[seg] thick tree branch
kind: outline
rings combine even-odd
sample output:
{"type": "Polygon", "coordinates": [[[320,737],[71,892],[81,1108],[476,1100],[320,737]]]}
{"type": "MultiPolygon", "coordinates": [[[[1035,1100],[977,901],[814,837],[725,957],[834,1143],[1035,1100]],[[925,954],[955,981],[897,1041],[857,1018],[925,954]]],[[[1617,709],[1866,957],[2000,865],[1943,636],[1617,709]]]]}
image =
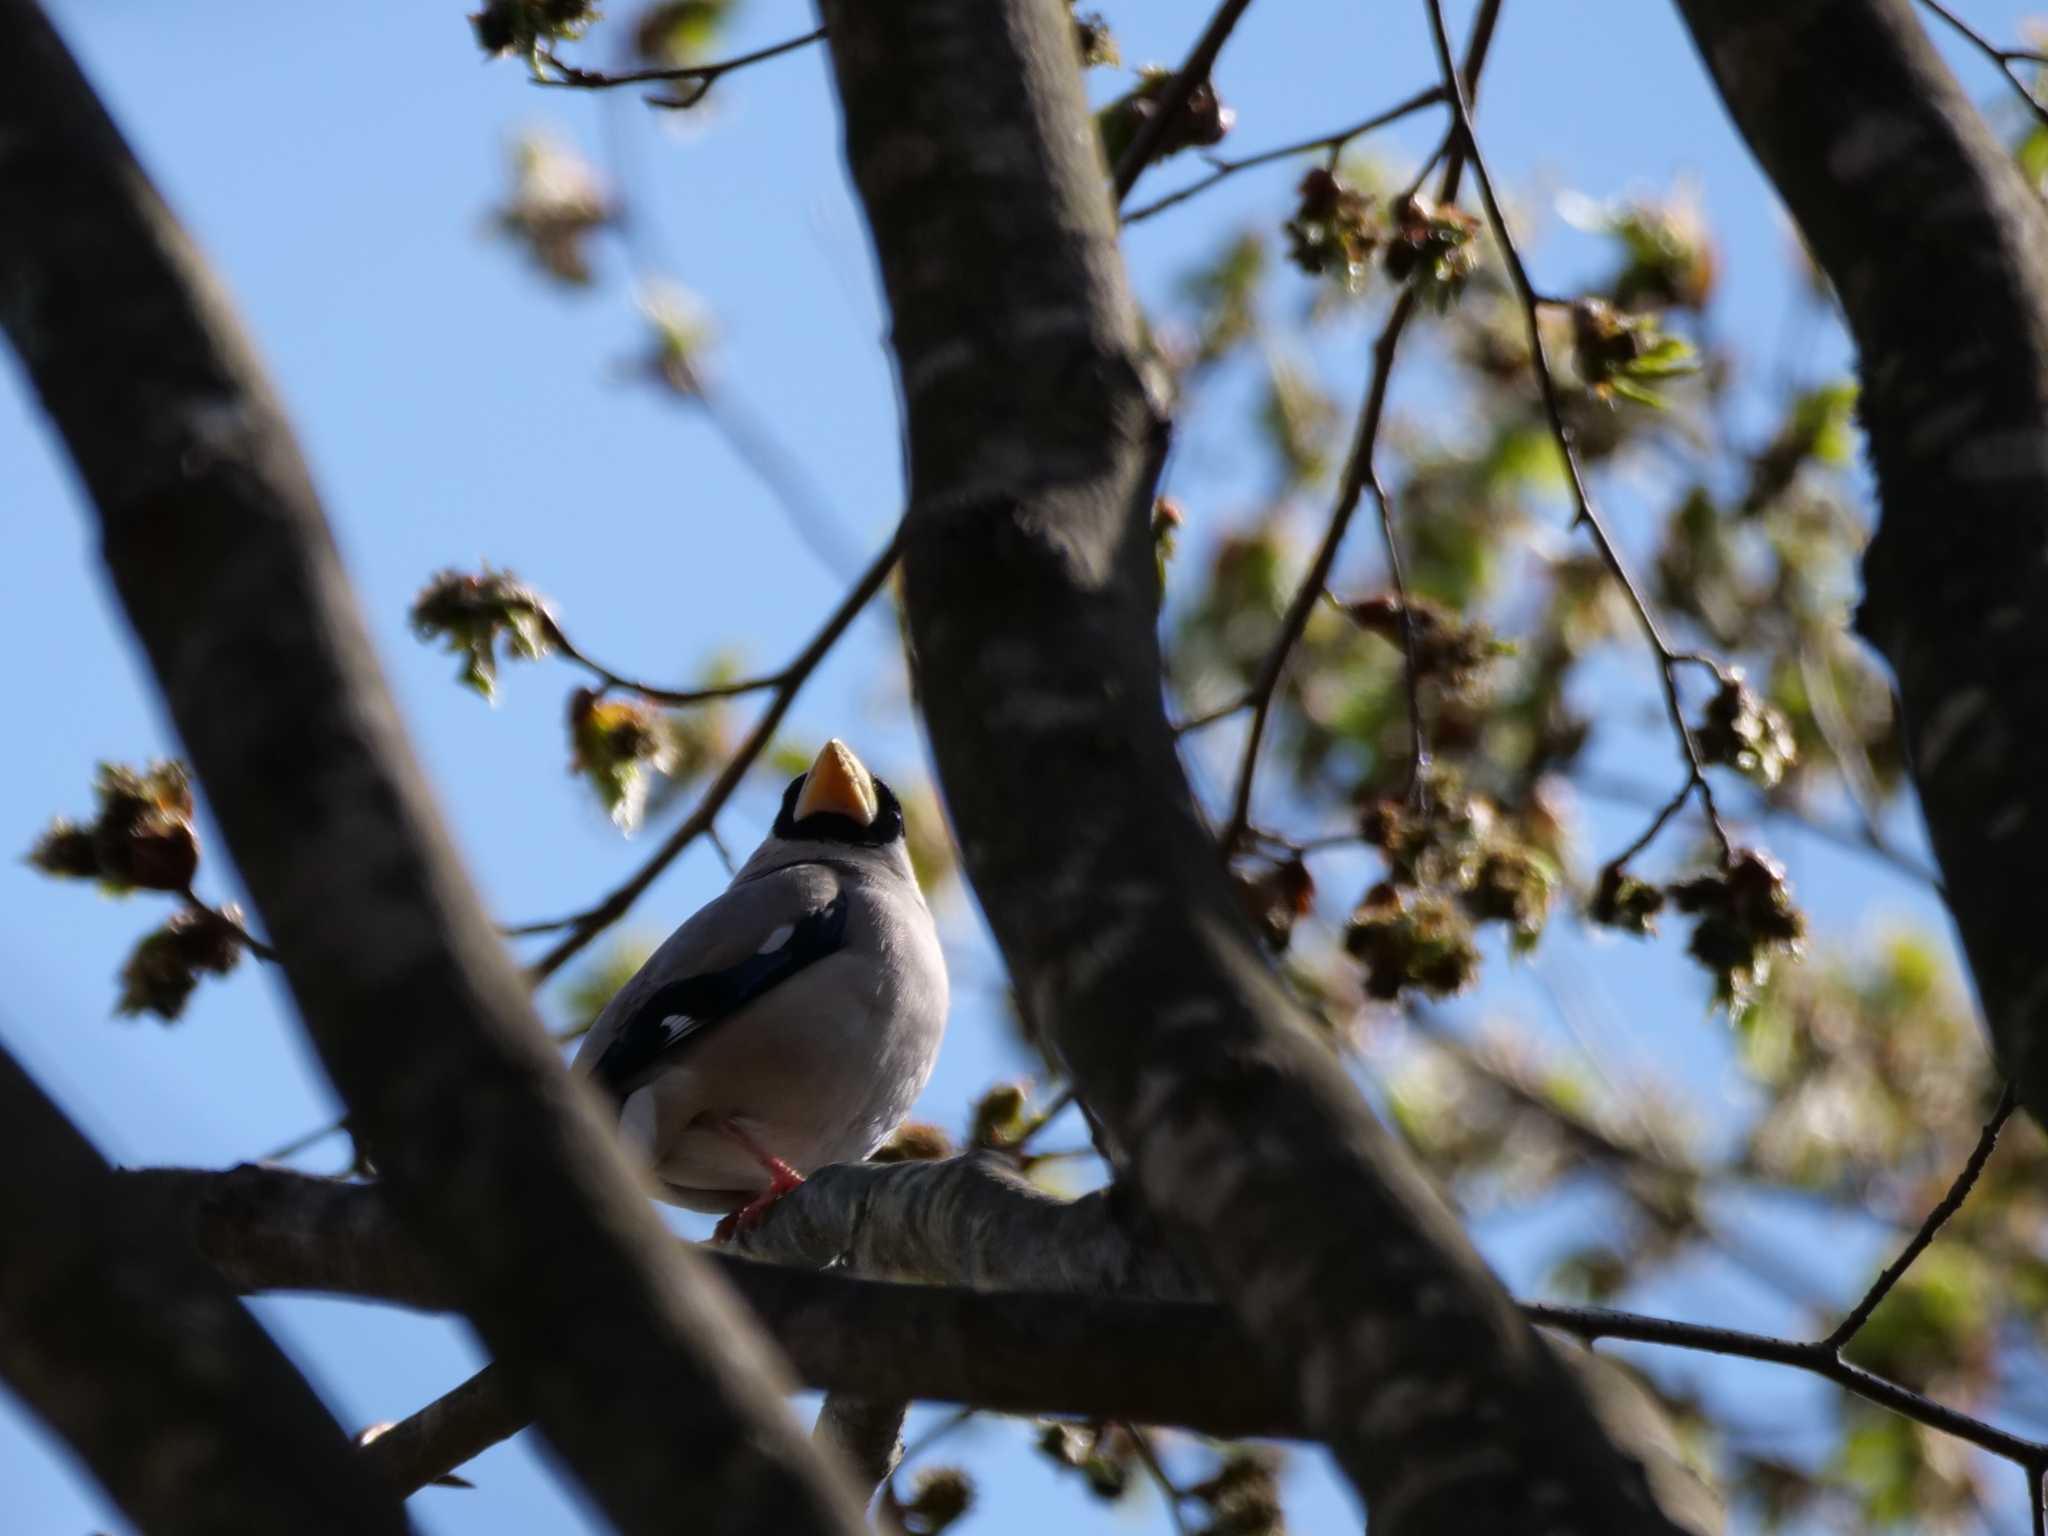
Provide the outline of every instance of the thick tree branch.
{"type": "Polygon", "coordinates": [[[926,721],[967,866],[1030,1016],[1054,1045],[1137,1194],[1282,1370],[1317,1437],[1329,1441],[1386,1535],[1558,1527],[1631,1534],[1670,1530],[1640,1465],[1617,1453],[1554,1354],[1538,1340],[1269,969],[1188,791],[1162,709],[1150,508],[1164,432],[1142,378],[1145,365],[1062,6],[1051,0],[912,0],[886,7],[826,0],[827,33],[846,121],[847,155],[878,249],[907,419],[912,492],[904,530],[905,592],[926,721]]]}
{"type": "MultiPolygon", "coordinates": [[[[830,1272],[721,1253],[712,1256],[791,1358],[803,1383],[832,1393],[953,1402],[1000,1411],[1180,1426],[1219,1436],[1314,1434],[1238,1323],[1184,1272],[1113,1219],[1103,1196],[1058,1203],[981,1156],[947,1162],[825,1169],[779,1204],[771,1220],[745,1238],[750,1252],[807,1265],[836,1253],[830,1272]],[[850,1274],[854,1253],[883,1257],[923,1284],[886,1283],[850,1274]],[[1112,1294],[1064,1287],[1125,1286],[1112,1294]]],[[[248,1165],[225,1173],[154,1169],[123,1174],[130,1204],[166,1229],[184,1233],[232,1286],[244,1291],[327,1291],[434,1310],[448,1305],[449,1291],[402,1233],[379,1187],[248,1165]]],[[[1787,1340],[1627,1313],[1532,1303],[1522,1309],[1535,1320],[1582,1338],[1624,1338],[1782,1365],[1816,1374],[1892,1411],[2032,1467],[2048,1465],[2048,1449],[1840,1360],[1832,1340],[1787,1340]]],[[[524,1427],[529,1413],[495,1370],[487,1370],[373,1441],[366,1454],[399,1486],[415,1489],[524,1427]]],[[[1574,1351],[1562,1360],[1588,1393],[1604,1426],[1647,1465],[1664,1511],[1685,1530],[1718,1529],[1709,1494],[1680,1473],[1668,1426],[1648,1402],[1574,1351]]],[[[1981,1165],[1974,1155],[1926,1226],[1951,1210],[1981,1165]]]]}
{"type": "Polygon", "coordinates": [[[0,1146],[10,1170],[0,1190],[0,1376],[75,1452],[136,1525],[151,1532],[291,1531],[341,1536],[404,1531],[408,1526],[390,1495],[355,1465],[346,1439],[304,1379],[213,1273],[197,1261],[174,1213],[137,1198],[19,1066],[0,1050],[0,1146]]]}
{"type": "Polygon", "coordinates": [[[98,511],[106,562],[350,1122],[390,1184],[396,1208],[568,1462],[622,1531],[671,1530],[677,1509],[698,1510],[709,1531],[854,1532],[862,1525],[842,1478],[805,1442],[777,1398],[783,1370],[718,1281],[678,1250],[626,1172],[610,1134],[560,1066],[441,829],[379,673],[311,484],[285,421],[216,286],[32,0],[0,3],[0,296],[3,322],[98,511]]]}
{"type": "Polygon", "coordinates": [[[2048,1124],[2048,972],[2032,893],[2048,863],[2048,807],[2038,766],[2048,745],[2048,456],[2048,214],[1941,61],[1908,0],[1680,0],[1680,7],[1729,109],[1837,291],[1859,352],[1860,416],[1876,471],[1883,519],[1864,560],[1866,595],[1858,626],[1892,663],[1902,699],[1911,766],[1944,884],[2004,1071],[2033,1117],[2048,1124]]]}

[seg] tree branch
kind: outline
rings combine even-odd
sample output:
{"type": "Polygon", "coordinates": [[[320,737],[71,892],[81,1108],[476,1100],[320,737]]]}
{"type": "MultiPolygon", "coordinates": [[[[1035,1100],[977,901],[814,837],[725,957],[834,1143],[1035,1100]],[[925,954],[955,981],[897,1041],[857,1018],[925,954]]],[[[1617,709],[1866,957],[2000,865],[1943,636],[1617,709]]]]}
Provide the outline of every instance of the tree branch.
{"type": "MultiPolygon", "coordinates": [[[[1130,1233],[1104,1194],[1057,1202],[1004,1170],[996,1158],[978,1153],[941,1162],[828,1167],[782,1200],[769,1221],[742,1238],[748,1252],[710,1254],[812,1388],[873,1399],[950,1401],[997,1411],[1180,1426],[1219,1437],[1316,1435],[1242,1327],[1170,1256],[1130,1233]],[[858,1277],[861,1263],[890,1266],[906,1283],[858,1277]]],[[[401,1231],[379,1187],[248,1165],[224,1173],[155,1169],[121,1174],[133,1205],[189,1240],[232,1286],[243,1291],[326,1291],[434,1310],[448,1305],[450,1291],[401,1231]]],[[[1818,1374],[1889,1410],[2030,1466],[2048,1466],[2048,1449],[1842,1361],[1829,1341],[1797,1342],[1614,1311],[1526,1303],[1531,1318],[1581,1337],[1625,1338],[1773,1363],[1818,1374]]],[[[524,1427],[529,1415],[520,1396],[493,1368],[384,1432],[365,1451],[397,1487],[418,1488],[524,1427]]],[[[1590,1395],[1605,1427],[1649,1467],[1663,1510],[1686,1531],[1716,1528],[1699,1510],[1700,1489],[1672,1485],[1667,1424],[1574,1354],[1562,1361],[1590,1395]]]]}
{"type": "MultiPolygon", "coordinates": [[[[1428,756],[1421,714],[1413,628],[1390,503],[1374,462],[1399,343],[1416,310],[1416,293],[1409,287],[1400,293],[1372,349],[1373,366],[1335,504],[1311,564],[1283,613],[1280,628],[1247,695],[1253,713],[1237,773],[1229,818],[1219,840],[1227,856],[1236,849],[1249,827],[1255,776],[1276,692],[1315,607],[1322,595],[1364,488],[1371,487],[1379,510],[1383,545],[1401,606],[1404,672],[1411,752],[1411,790],[1422,787],[1428,756]]],[[[1501,0],[1485,0],[1475,19],[1463,69],[1466,92],[1474,90],[1490,48],[1501,0]]],[[[1452,153],[1439,186],[1440,203],[1456,199],[1464,169],[1463,153],[1452,153]]],[[[1441,83],[1436,90],[1437,99],[1447,99],[1441,83]]]]}
{"type": "Polygon", "coordinates": [[[804,1440],[777,1399],[782,1369],[715,1278],[677,1249],[627,1173],[612,1137],[545,1037],[442,831],[380,675],[306,470],[280,411],[216,285],[32,0],[0,1],[0,249],[0,315],[97,508],[105,560],[320,1055],[407,1228],[432,1259],[567,1461],[621,1531],[666,1531],[685,1507],[719,1531],[856,1532],[863,1527],[842,1478],[804,1440]]]}
{"type": "Polygon", "coordinates": [[[1119,205],[1154,158],[1198,87],[1208,80],[1215,61],[1251,0],[1223,0],[1167,89],[1157,98],[1154,112],[1145,120],[1113,169],[1113,201],[1119,205]]]}
{"type": "Polygon", "coordinates": [[[1886,1267],[1842,1322],[1821,1343],[1822,1348],[1839,1352],[1862,1328],[1876,1309],[1947,1222],[1962,1207],[1994,1149],[2001,1130],[2016,1104],[2013,1089],[2008,1083],[1968,1159],[1942,1200],[1933,1208],[1892,1263],[1886,1267]]]}
{"type": "Polygon", "coordinates": [[[1363,1495],[1383,1536],[1573,1525],[1588,1531],[1670,1531],[1641,1466],[1615,1450],[1571,1378],[1532,1332],[1271,971],[1188,791],[1162,707],[1150,510],[1163,443],[1063,7],[1048,0],[905,0],[887,7],[828,0],[825,9],[851,168],[878,249],[907,419],[911,492],[905,521],[904,588],[924,716],[967,866],[1029,1017],[1061,1057],[1131,1190],[1239,1317],[1363,1495]]]}
{"type": "Polygon", "coordinates": [[[900,528],[803,650],[776,677],[773,697],[747,736],[689,814],[633,875],[591,908],[563,919],[520,926],[511,931],[527,935],[567,928],[567,933],[529,968],[529,978],[536,983],[551,975],[619,918],[690,844],[709,830],[733,793],[768,745],[803,685],[884,583],[895,566],[902,538],[900,528]]]}
{"type": "Polygon", "coordinates": [[[697,88],[685,96],[651,99],[654,105],[680,109],[697,106],[719,78],[733,71],[801,49],[823,38],[822,28],[744,54],[701,65],[637,70],[610,74],[584,70],[568,64],[549,50],[539,54],[540,62],[557,73],[552,77],[540,72],[535,77],[535,84],[589,89],[607,89],[652,82],[685,82],[697,88]]]}
{"type": "Polygon", "coordinates": [[[1876,472],[1883,517],[1865,556],[1860,631],[1888,658],[1897,677],[1912,771],[1942,879],[2004,1073],[2035,1120],[2048,1123],[2048,1032],[2043,1029],[2048,973],[2029,893],[2048,864],[2048,809],[2036,765],[2048,747],[2048,575],[2039,555],[2048,534],[2048,213],[1942,62],[1908,0],[1680,0],[1680,8],[1727,107],[1838,293],[1859,354],[1859,414],[1876,472]]]}
{"type": "Polygon", "coordinates": [[[1216,156],[1207,157],[1212,173],[1153,202],[1120,216],[1126,226],[1151,218],[1202,193],[1223,180],[1247,170],[1308,153],[1321,151],[1337,157],[1354,139],[1440,102],[1445,98],[1440,84],[1417,92],[1392,107],[1335,132],[1235,159],[1216,156]]]}
{"type": "Polygon", "coordinates": [[[1677,688],[1677,671],[1682,660],[1705,660],[1673,651],[1591,499],[1541,331],[1539,298],[1508,226],[1473,128],[1470,93],[1456,69],[1441,0],[1424,0],[1444,85],[1453,107],[1455,135],[1471,163],[1488,220],[1521,308],[1534,372],[1547,422],[1565,464],[1576,511],[1575,523],[1587,526],[1601,559],[1624,594],[1656,658],[1665,709],[1688,770],[1680,792],[1636,843],[1609,864],[1618,868],[1649,842],[1690,795],[1697,794],[1724,866],[1733,859],[1734,849],[1722,820],[1677,688]]]}
{"type": "Polygon", "coordinates": [[[2014,66],[2019,62],[2048,67],[2048,55],[2037,50],[2003,47],[1992,42],[1939,0],[1920,0],[1921,4],[1957,32],[2000,70],[2034,116],[2044,124],[2048,124],[2048,106],[2041,102],[2014,66]]]}
{"type": "Polygon", "coordinates": [[[109,1495],[138,1526],[154,1533],[287,1531],[344,1535],[403,1532],[407,1525],[389,1493],[353,1463],[347,1441],[305,1380],[214,1274],[194,1260],[187,1235],[168,1214],[138,1200],[11,1057],[0,1050],[0,1146],[12,1171],[0,1193],[0,1377],[70,1445],[109,1495]]]}

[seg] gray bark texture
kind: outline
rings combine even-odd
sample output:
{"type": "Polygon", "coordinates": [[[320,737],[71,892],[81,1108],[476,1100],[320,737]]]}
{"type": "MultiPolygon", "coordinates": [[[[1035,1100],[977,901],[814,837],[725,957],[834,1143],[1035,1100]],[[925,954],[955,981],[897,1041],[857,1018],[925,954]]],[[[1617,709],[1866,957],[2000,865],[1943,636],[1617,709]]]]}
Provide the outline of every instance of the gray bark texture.
{"type": "Polygon", "coordinates": [[[1189,795],[1162,706],[1149,510],[1166,431],[1150,394],[1100,152],[1083,99],[1067,10],[1056,0],[908,0],[887,6],[824,0],[850,169],[874,238],[907,420],[911,489],[904,527],[904,586],[920,700],[966,865],[1029,1016],[1059,1052],[1139,1198],[1232,1310],[1354,1482],[1383,1536],[1498,1530],[1642,1533],[1671,1530],[1640,1464],[1617,1452],[1555,1354],[1532,1331],[1273,975],[1230,890],[1218,852],[1189,795]]]}
{"type": "Polygon", "coordinates": [[[216,1275],[198,1259],[176,1214],[121,1180],[11,1057],[0,1051],[0,1146],[9,1172],[0,1182],[0,1378],[70,1445],[108,1494],[138,1527],[159,1536],[237,1531],[292,1531],[314,1536],[372,1536],[409,1529],[398,1501],[357,1462],[344,1435],[304,1379],[216,1275]]]}
{"type": "Polygon", "coordinates": [[[1882,521],[1866,556],[1859,627],[1893,665],[1901,698],[1913,779],[2000,1063],[2035,1119],[2048,1125],[2048,1049],[2043,1048],[2048,966],[2039,920],[2048,847],[2041,764],[2048,747],[2048,213],[1936,53],[1910,0],[1680,0],[1680,8],[1734,119],[1835,287],[1859,352],[1860,412],[1881,494],[1882,521]]]}
{"type": "MultiPolygon", "coordinates": [[[[818,1432],[851,1453],[865,1480],[878,1486],[897,1447],[894,1408],[904,1400],[941,1400],[1011,1412],[1179,1426],[1217,1436],[1313,1437],[1299,1409],[1244,1328],[1181,1267],[1106,1218],[1102,1196],[1056,1202],[979,1154],[940,1162],[824,1169],[780,1202],[767,1223],[742,1239],[746,1255],[713,1256],[807,1384],[830,1393],[818,1432]],[[864,1261],[886,1261],[898,1284],[863,1277],[864,1261]]],[[[423,1308],[447,1306],[448,1290],[399,1228],[382,1190],[273,1168],[243,1167],[224,1173],[156,1169],[122,1174],[135,1204],[187,1240],[238,1291],[329,1291],[423,1308]]],[[[364,1451],[382,1477],[414,1490],[524,1428],[531,1412],[494,1366],[389,1429],[364,1451]]],[[[1659,1406],[1619,1368],[1569,1343],[1559,1355],[1586,1391],[1608,1432],[1648,1469],[1659,1504],[1676,1528],[1703,1536],[1723,1528],[1718,1499],[1690,1470],[1659,1406]]]]}
{"type": "Polygon", "coordinates": [[[440,826],[393,709],[305,468],[281,413],[215,285],[33,0],[0,0],[0,316],[97,509],[107,567],[280,960],[308,1032],[404,1222],[570,1466],[622,1531],[855,1532],[864,1528],[844,1476],[806,1441],[777,1397],[787,1373],[723,1284],[669,1239],[582,1091],[571,1085],[440,826]]]}

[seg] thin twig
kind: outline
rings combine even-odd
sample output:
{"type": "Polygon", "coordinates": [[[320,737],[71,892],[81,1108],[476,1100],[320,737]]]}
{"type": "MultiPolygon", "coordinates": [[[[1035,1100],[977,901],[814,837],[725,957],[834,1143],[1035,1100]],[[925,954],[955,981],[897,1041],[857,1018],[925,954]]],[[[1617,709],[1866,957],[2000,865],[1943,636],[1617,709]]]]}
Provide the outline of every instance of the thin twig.
{"type": "Polygon", "coordinates": [[[1339,154],[1356,138],[1441,102],[1445,96],[1440,84],[1418,92],[1394,106],[1341,130],[1239,158],[1207,157],[1212,173],[1182,188],[1123,216],[1125,226],[1143,221],[1199,195],[1217,183],[1247,170],[1320,150],[1339,154]]]}
{"type": "Polygon", "coordinates": [[[2048,1536],[2048,1481],[2038,1469],[2026,1468],[2025,1473],[2027,1478],[2031,1528],[2035,1536],[2048,1536]]]}
{"type": "Polygon", "coordinates": [[[1194,91],[1209,78],[1215,60],[1251,0],[1223,0],[1190,54],[1167,88],[1155,100],[1153,114],[1145,120],[1117,163],[1113,173],[1114,201],[1119,207],[1185,109],[1194,91]]]}
{"type": "Polygon", "coordinates": [[[859,553],[849,541],[840,520],[830,511],[795,457],[778,440],[766,423],[727,391],[700,390],[696,398],[708,420],[735,456],[748,466],[780,502],[788,522],[813,555],[840,579],[852,579],[860,569],[859,553]]]}
{"type": "Polygon", "coordinates": [[[1963,20],[1940,0],[1921,0],[1922,4],[1955,30],[1999,68],[2036,118],[2048,125],[2048,108],[2033,93],[2014,66],[2020,63],[2048,66],[2048,55],[2036,50],[2000,47],[1963,20]]]}
{"type": "Polygon", "coordinates": [[[1254,703],[1253,695],[1247,692],[1238,695],[1227,702],[1175,723],[1172,728],[1176,736],[1197,732],[1243,712],[1254,703]]]}
{"type": "Polygon", "coordinates": [[[802,686],[882,585],[895,565],[901,542],[901,527],[802,651],[778,676],[771,701],[743,742],[685,820],[669,836],[640,869],[593,907],[550,923],[524,925],[516,931],[529,934],[567,929],[565,936],[530,967],[527,976],[535,984],[546,979],[620,917],[695,839],[707,830],[771,740],[802,686]]]}
{"type": "MultiPolygon", "coordinates": [[[[1751,809],[1750,814],[1765,822],[1781,824],[1820,839],[1844,850],[1880,861],[1903,876],[1924,884],[1939,895],[1944,887],[1938,871],[1880,837],[1873,837],[1868,828],[1852,829],[1819,820],[1766,799],[1751,809]]],[[[1668,803],[1655,790],[1625,780],[1581,771],[1569,774],[1569,782],[1582,793],[1598,798],[1649,808],[1659,808],[1668,803]]],[[[1623,856],[1624,863],[1640,847],[1623,856]]]]}
{"type": "Polygon", "coordinates": [[[685,82],[697,87],[688,97],[650,98],[651,104],[684,109],[699,103],[718,79],[737,69],[795,51],[824,38],[827,29],[820,27],[812,32],[733,57],[703,65],[639,70],[614,73],[587,71],[566,63],[550,51],[543,51],[537,56],[542,64],[556,72],[555,76],[536,74],[535,83],[545,86],[600,90],[653,82],[685,82]]]}
{"type": "Polygon", "coordinates": [[[1511,234],[1474,130],[1468,93],[1455,67],[1441,0],[1425,0],[1439,65],[1451,102],[1464,155],[1470,159],[1488,220],[1523,312],[1533,367],[1550,429],[1564,460],[1576,509],[1575,521],[1589,528],[1601,559],[1624,592],[1657,659],[1666,710],[1680,742],[1688,770],[1685,791],[1698,793],[1724,865],[1733,861],[1734,847],[1721,820],[1678,690],[1676,671],[1683,660],[1714,666],[1710,659],[1676,651],[1669,645],[1590,498],[1543,337],[1539,310],[1546,301],[1535,289],[1511,234]]]}
{"type": "Polygon", "coordinates": [[[1155,1484],[1166,1505],[1176,1536],[1195,1536],[1182,1506],[1188,1496],[1169,1476],[1149,1438],[1139,1425],[1122,1422],[1121,1427],[1130,1438],[1139,1460],[1155,1484]]]}
{"type": "Polygon", "coordinates": [[[270,1150],[254,1160],[259,1163],[271,1163],[283,1161],[309,1149],[320,1142],[336,1134],[347,1131],[347,1121],[342,1117],[307,1132],[270,1150]]]}
{"type": "MultiPolygon", "coordinates": [[[[1284,612],[1279,631],[1249,692],[1253,713],[1236,780],[1231,813],[1220,842],[1226,855],[1234,851],[1248,826],[1254,779],[1276,689],[1317,601],[1322,596],[1343,539],[1364,489],[1371,485],[1378,500],[1390,559],[1390,574],[1398,573],[1398,556],[1384,492],[1372,464],[1398,345],[1417,304],[1415,288],[1403,288],[1373,346],[1373,373],[1361,408],[1357,430],[1326,531],[1309,569],[1284,612]]],[[[1492,38],[1501,0],[1484,0],[1474,22],[1463,79],[1475,86],[1492,38]]],[[[1410,685],[1411,748],[1421,741],[1419,717],[1413,710],[1417,691],[1413,627],[1407,594],[1396,579],[1403,615],[1404,664],[1410,685]]],[[[1465,162],[1462,153],[1454,152],[1440,184],[1443,203],[1455,199],[1465,162]]],[[[1419,762],[1411,765],[1411,786],[1423,783],[1419,762]]]]}
{"type": "Polygon", "coordinates": [[[1367,484],[1399,339],[1416,307],[1415,290],[1404,287],[1373,347],[1373,373],[1362,404],[1352,445],[1326,529],[1311,564],[1284,611],[1277,636],[1267,652],[1251,688],[1252,714],[1236,777],[1229,819],[1219,841],[1226,855],[1235,851],[1247,831],[1256,771],[1277,689],[1294,649],[1324,591],[1341,544],[1367,484]]]}
{"type": "Polygon", "coordinates": [[[729,878],[737,873],[738,864],[732,851],[718,830],[714,822],[706,827],[705,836],[720,860],[729,878]]]}
{"type": "Polygon", "coordinates": [[[1851,1340],[1950,1218],[1962,1207],[1993,1151],[2000,1131],[2016,1105],[2015,1087],[2009,1081],[1964,1166],[1941,1201],[1930,1212],[1892,1263],[1885,1268],[1854,1308],[1818,1346],[1836,1354],[1851,1340]]]}
{"type": "Polygon", "coordinates": [[[2048,1465],[2048,1444],[2015,1435],[1840,1359],[1820,1344],[1597,1308],[1543,1303],[1522,1303],[1522,1311],[1534,1323],[1568,1332],[1588,1342],[1603,1338],[1622,1339],[1789,1366],[1824,1378],[1869,1401],[2036,1471],[2048,1465]]]}
{"type": "Polygon", "coordinates": [[[680,708],[779,688],[786,682],[788,670],[725,684],[715,684],[693,689],[671,689],[618,673],[595,660],[573,643],[562,629],[556,617],[545,609],[537,609],[537,613],[550,645],[564,656],[584,668],[608,686],[636,695],[650,702],[680,708]]]}
{"type": "Polygon", "coordinates": [[[238,918],[225,907],[216,907],[204,902],[189,886],[179,894],[188,909],[224,927],[232,933],[238,942],[259,958],[275,964],[279,958],[276,950],[259,938],[238,918]]]}

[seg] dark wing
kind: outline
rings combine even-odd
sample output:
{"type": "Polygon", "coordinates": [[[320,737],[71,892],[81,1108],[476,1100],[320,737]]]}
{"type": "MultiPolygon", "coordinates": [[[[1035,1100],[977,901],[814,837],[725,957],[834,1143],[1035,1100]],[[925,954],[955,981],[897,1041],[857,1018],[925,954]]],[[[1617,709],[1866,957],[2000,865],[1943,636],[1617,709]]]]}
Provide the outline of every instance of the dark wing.
{"type": "Polygon", "coordinates": [[[810,910],[769,937],[776,942],[729,966],[671,980],[647,996],[621,1023],[595,1064],[594,1079],[620,1100],[664,1057],[687,1046],[689,1041],[806,968],[842,948],[850,905],[847,891],[842,887],[827,904],[810,910]]]}

